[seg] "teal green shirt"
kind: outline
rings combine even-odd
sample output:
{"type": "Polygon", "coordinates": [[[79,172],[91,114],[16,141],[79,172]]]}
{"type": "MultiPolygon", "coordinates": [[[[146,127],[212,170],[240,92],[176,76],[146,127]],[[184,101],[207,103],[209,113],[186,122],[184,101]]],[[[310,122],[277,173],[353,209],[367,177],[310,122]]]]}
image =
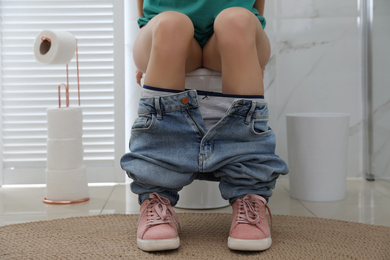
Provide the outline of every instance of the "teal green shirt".
{"type": "Polygon", "coordinates": [[[258,10],[254,6],[256,0],[144,0],[144,4],[143,8],[144,16],[138,19],[138,23],[140,27],[147,25],[148,21],[158,14],[165,11],[177,11],[186,14],[193,22],[195,30],[195,37],[202,46],[206,43],[208,39],[213,33],[213,26],[216,16],[223,10],[230,7],[242,7],[247,9],[254,13],[257,16],[261,23],[263,28],[265,28],[266,22],[265,18],[259,15],[258,10]]]}

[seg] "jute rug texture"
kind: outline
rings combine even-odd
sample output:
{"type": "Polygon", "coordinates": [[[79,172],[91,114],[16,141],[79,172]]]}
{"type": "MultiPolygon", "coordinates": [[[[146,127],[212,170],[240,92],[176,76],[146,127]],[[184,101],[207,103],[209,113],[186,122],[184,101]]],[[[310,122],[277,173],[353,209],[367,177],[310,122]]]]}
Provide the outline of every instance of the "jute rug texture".
{"type": "Polygon", "coordinates": [[[318,218],[277,215],[273,216],[273,228],[272,232],[273,244],[271,248],[263,252],[240,252],[232,251],[227,248],[227,238],[229,233],[231,218],[231,214],[191,213],[178,214],[182,227],[180,234],[181,242],[180,248],[175,251],[147,253],[138,249],[136,245],[136,234],[138,215],[104,215],[63,219],[28,223],[5,226],[0,228],[0,259],[126,259],[250,259],[366,259],[386,260],[390,259],[390,227],[378,226],[318,218]]]}

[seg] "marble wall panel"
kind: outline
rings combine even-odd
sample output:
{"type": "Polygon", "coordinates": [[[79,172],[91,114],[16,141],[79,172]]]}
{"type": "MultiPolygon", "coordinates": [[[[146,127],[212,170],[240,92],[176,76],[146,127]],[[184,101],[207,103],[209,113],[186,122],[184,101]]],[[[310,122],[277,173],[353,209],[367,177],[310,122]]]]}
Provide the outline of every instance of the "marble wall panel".
{"type": "Polygon", "coordinates": [[[346,113],[350,114],[350,129],[348,163],[348,177],[359,177],[363,175],[362,170],[362,100],[361,67],[361,54],[359,16],[357,1],[348,1],[300,0],[296,1],[280,0],[275,2],[272,29],[273,54],[267,68],[265,78],[267,94],[270,104],[270,124],[277,136],[277,153],[287,161],[287,145],[285,117],[287,113],[316,112],[346,113]]]}

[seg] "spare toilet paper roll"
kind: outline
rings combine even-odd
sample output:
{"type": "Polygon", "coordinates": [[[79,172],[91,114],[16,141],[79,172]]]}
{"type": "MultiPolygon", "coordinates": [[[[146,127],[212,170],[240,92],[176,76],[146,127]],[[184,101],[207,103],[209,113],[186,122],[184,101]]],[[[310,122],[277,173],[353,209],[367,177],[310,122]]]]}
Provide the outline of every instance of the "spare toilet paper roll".
{"type": "Polygon", "coordinates": [[[53,169],[64,170],[75,169],[83,166],[83,147],[81,138],[75,139],[47,139],[47,169],[53,169]]]}
{"type": "Polygon", "coordinates": [[[48,139],[74,139],[82,137],[82,125],[83,121],[82,116],[82,111],[81,107],[68,107],[64,108],[51,108],[47,109],[47,119],[48,139]]]}
{"type": "Polygon", "coordinates": [[[67,32],[45,30],[40,33],[37,36],[34,43],[34,55],[36,59],[39,63],[46,64],[68,64],[74,55],[76,48],[76,39],[71,33],[67,32]]]}
{"type": "Polygon", "coordinates": [[[81,167],[73,170],[46,170],[46,199],[53,201],[72,201],[84,199],[89,197],[88,185],[86,171],[85,167],[81,167]]]}

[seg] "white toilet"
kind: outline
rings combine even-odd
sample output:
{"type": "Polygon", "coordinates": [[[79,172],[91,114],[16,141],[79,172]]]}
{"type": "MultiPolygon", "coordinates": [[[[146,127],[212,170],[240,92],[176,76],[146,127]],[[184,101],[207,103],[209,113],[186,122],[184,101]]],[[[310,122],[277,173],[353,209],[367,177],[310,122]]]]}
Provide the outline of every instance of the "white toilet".
{"type": "MultiPolygon", "coordinates": [[[[219,182],[196,180],[189,185],[184,187],[179,193],[180,197],[176,207],[190,209],[208,209],[225,207],[229,205],[228,201],[223,199],[220,193],[219,187],[219,182]]],[[[186,89],[192,89],[216,92],[222,92],[222,84],[221,73],[202,68],[186,74],[186,89]]]]}

